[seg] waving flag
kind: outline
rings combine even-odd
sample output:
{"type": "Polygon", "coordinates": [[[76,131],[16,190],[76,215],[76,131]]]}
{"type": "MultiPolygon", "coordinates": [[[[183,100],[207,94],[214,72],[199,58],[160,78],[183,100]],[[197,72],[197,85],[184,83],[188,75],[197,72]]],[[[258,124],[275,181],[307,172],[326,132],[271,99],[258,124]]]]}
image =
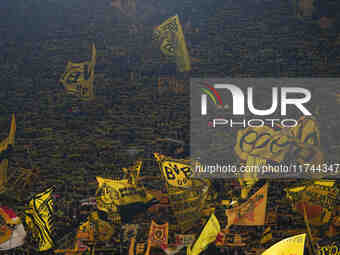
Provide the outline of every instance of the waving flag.
{"type": "Polygon", "coordinates": [[[192,174],[192,166],[188,160],[180,160],[172,159],[163,155],[157,154],[159,153],[154,153],[154,155],[158,162],[161,170],[165,179],[169,185],[176,187],[181,187],[185,188],[190,187],[192,186],[192,182],[190,178],[192,174]]]}
{"type": "Polygon", "coordinates": [[[304,254],[304,250],[306,234],[302,234],[287,238],[275,244],[265,251],[262,255],[272,255],[276,254],[285,255],[302,255],[304,254]]]}
{"type": "Polygon", "coordinates": [[[161,42],[160,48],[164,55],[176,58],[177,65],[180,72],[190,71],[191,69],[190,57],[187,49],[181,24],[180,23],[178,15],[176,15],[166,20],[164,23],[163,23],[154,29],[153,40],[157,40],[161,42]]]}
{"type": "Polygon", "coordinates": [[[7,183],[7,179],[8,159],[9,153],[12,151],[15,141],[16,125],[15,116],[13,113],[12,117],[10,130],[9,135],[9,136],[0,143],[0,192],[1,192],[5,191],[7,183]]]}
{"type": "Polygon", "coordinates": [[[198,238],[192,245],[187,247],[187,255],[198,255],[207,248],[208,245],[216,240],[216,238],[221,230],[221,227],[215,215],[213,214],[212,214],[207,222],[204,227],[198,238]]]}
{"type": "Polygon", "coordinates": [[[70,61],[68,63],[65,71],[60,80],[63,85],[68,93],[78,96],[86,100],[90,100],[94,98],[94,91],[93,87],[94,77],[94,73],[96,61],[96,49],[94,44],[92,47],[92,59],[93,60],[79,63],[74,63],[70,61]]]}
{"type": "Polygon", "coordinates": [[[135,184],[129,183],[128,179],[117,180],[105,179],[97,176],[98,187],[96,193],[97,204],[97,208],[108,213],[115,213],[119,212],[121,219],[123,223],[128,223],[138,212],[142,212],[147,210],[155,201],[152,195],[147,192],[143,187],[135,184]]]}
{"type": "Polygon", "coordinates": [[[51,249],[54,245],[54,241],[52,236],[55,228],[54,221],[54,203],[52,195],[54,191],[54,186],[41,193],[35,195],[29,203],[29,209],[25,210],[26,218],[26,223],[29,228],[32,235],[33,239],[36,243],[36,247],[38,251],[45,251],[51,249]]]}

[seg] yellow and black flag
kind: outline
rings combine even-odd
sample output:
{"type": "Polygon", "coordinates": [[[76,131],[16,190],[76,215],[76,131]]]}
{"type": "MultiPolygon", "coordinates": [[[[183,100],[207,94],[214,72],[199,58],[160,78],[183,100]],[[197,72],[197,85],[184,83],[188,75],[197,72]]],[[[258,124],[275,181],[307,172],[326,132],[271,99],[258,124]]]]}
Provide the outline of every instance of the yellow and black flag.
{"type": "Polygon", "coordinates": [[[36,195],[30,200],[28,207],[29,207],[25,212],[26,216],[25,220],[31,234],[33,241],[36,245],[36,249],[39,251],[45,251],[50,249],[54,246],[54,242],[53,237],[55,226],[54,221],[54,217],[55,207],[52,195],[55,187],[51,187],[43,192],[36,195]]]}
{"type": "Polygon", "coordinates": [[[193,172],[191,162],[187,160],[183,160],[173,159],[157,153],[154,153],[154,156],[158,162],[160,166],[161,171],[165,179],[170,186],[184,188],[188,188],[192,186],[192,180],[189,178],[192,176],[193,172]]]}
{"type": "Polygon", "coordinates": [[[129,183],[128,179],[117,180],[105,179],[97,176],[98,187],[96,193],[96,200],[98,209],[105,212],[109,214],[116,213],[118,212],[120,215],[123,223],[129,223],[135,215],[146,210],[153,205],[156,201],[153,196],[146,191],[144,187],[135,184],[129,183]]]}
{"type": "Polygon", "coordinates": [[[60,80],[63,85],[68,93],[79,96],[81,98],[86,100],[90,100],[94,98],[94,87],[93,87],[95,67],[96,63],[96,49],[93,43],[92,50],[92,57],[91,61],[89,61],[78,63],[74,63],[70,61],[68,63],[65,71],[60,80]]]}
{"type": "Polygon", "coordinates": [[[191,71],[191,65],[190,58],[185,41],[183,32],[182,27],[180,23],[178,15],[175,15],[164,22],[160,25],[154,29],[153,40],[160,42],[160,50],[167,56],[171,57],[175,57],[179,72],[191,71]]]}
{"type": "Polygon", "coordinates": [[[5,191],[7,182],[8,157],[9,154],[12,150],[15,142],[16,124],[15,116],[13,113],[12,117],[10,130],[9,135],[9,136],[0,143],[0,192],[1,192],[5,191]]]}

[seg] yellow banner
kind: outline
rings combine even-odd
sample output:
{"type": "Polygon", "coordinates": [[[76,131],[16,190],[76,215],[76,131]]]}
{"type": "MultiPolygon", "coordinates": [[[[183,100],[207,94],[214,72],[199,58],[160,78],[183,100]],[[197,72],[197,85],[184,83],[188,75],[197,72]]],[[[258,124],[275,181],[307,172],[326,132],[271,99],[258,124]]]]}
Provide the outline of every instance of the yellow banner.
{"type": "Polygon", "coordinates": [[[7,179],[8,159],[8,154],[12,148],[11,146],[14,146],[15,141],[16,127],[16,123],[15,116],[13,113],[12,116],[11,125],[8,137],[1,142],[0,145],[0,192],[1,192],[5,191],[7,183],[7,179]]]}
{"type": "Polygon", "coordinates": [[[301,234],[291,237],[287,238],[275,244],[265,251],[262,255],[272,255],[276,254],[285,255],[303,255],[304,253],[304,248],[305,244],[306,234],[301,234]]]}
{"type": "Polygon", "coordinates": [[[160,48],[163,53],[167,56],[172,56],[176,57],[176,61],[178,68],[180,72],[191,71],[191,66],[190,57],[186,45],[183,32],[182,27],[180,23],[178,15],[177,15],[168,19],[160,25],[154,29],[153,39],[161,42],[160,48]]]}
{"type": "Polygon", "coordinates": [[[158,161],[162,172],[165,179],[168,184],[175,187],[180,187],[187,188],[192,186],[192,180],[189,178],[193,175],[192,169],[192,165],[187,161],[183,160],[181,161],[164,157],[163,155],[159,155],[156,153],[154,153],[155,157],[158,161]]]}
{"type": "Polygon", "coordinates": [[[134,184],[129,183],[128,179],[118,180],[105,179],[97,176],[98,188],[96,194],[97,205],[98,209],[102,210],[106,212],[117,212],[117,207],[126,205],[134,203],[146,203],[152,200],[153,198],[152,194],[147,193],[143,186],[141,187],[134,184]]]}
{"type": "Polygon", "coordinates": [[[93,60],[79,63],[74,63],[70,61],[68,63],[65,71],[60,80],[63,85],[68,93],[79,96],[81,98],[88,100],[94,99],[94,91],[93,87],[94,77],[94,73],[96,61],[96,49],[94,45],[92,47],[92,59],[93,60]]]}
{"type": "Polygon", "coordinates": [[[320,133],[316,121],[312,119],[300,119],[297,126],[292,128],[284,128],[279,130],[275,130],[272,128],[267,126],[259,127],[250,127],[240,130],[237,135],[237,142],[234,149],[237,155],[243,160],[247,160],[249,155],[275,161],[280,162],[285,158],[288,152],[292,154],[296,161],[302,164],[307,163],[320,164],[323,159],[323,155],[319,148],[320,142],[320,133]]]}
{"type": "Polygon", "coordinates": [[[228,217],[228,225],[238,225],[255,226],[264,225],[265,221],[267,202],[268,184],[266,184],[253,195],[244,203],[236,207],[226,210],[226,214],[228,217]]]}
{"type": "Polygon", "coordinates": [[[221,227],[215,215],[213,214],[212,214],[207,222],[204,227],[198,238],[192,245],[187,247],[187,255],[198,255],[207,248],[207,246],[211,243],[215,241],[218,234],[221,230],[221,227]]]}
{"type": "Polygon", "coordinates": [[[54,202],[52,197],[52,193],[55,189],[52,187],[41,193],[34,196],[34,197],[29,203],[29,209],[25,210],[26,218],[25,218],[27,226],[30,228],[32,236],[37,242],[37,251],[45,251],[50,249],[54,246],[54,242],[52,236],[54,229],[54,202]]]}
{"type": "Polygon", "coordinates": [[[331,218],[334,209],[336,205],[336,199],[340,191],[336,187],[330,186],[331,181],[324,182],[322,181],[316,181],[312,184],[306,185],[293,188],[289,188],[285,190],[287,193],[287,197],[292,203],[293,209],[301,215],[304,215],[304,206],[306,209],[306,216],[311,225],[315,226],[319,226],[328,223],[331,218]]]}

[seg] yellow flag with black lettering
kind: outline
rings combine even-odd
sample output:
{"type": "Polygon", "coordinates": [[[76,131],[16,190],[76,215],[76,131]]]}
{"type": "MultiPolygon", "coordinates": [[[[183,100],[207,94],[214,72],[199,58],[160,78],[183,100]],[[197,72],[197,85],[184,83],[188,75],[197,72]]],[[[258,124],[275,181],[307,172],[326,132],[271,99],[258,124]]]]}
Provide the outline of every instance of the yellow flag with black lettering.
{"type": "Polygon", "coordinates": [[[320,143],[320,137],[318,125],[314,119],[308,118],[301,118],[298,122],[297,127],[276,129],[267,126],[255,127],[249,127],[238,131],[237,136],[237,141],[234,149],[237,155],[243,160],[248,160],[249,155],[273,161],[280,162],[285,159],[288,154],[298,162],[298,163],[303,164],[307,163],[317,165],[322,163],[323,155],[319,147],[320,143]]]}
{"type": "Polygon", "coordinates": [[[213,214],[212,214],[207,222],[204,227],[202,231],[197,239],[192,245],[187,247],[187,255],[197,255],[199,254],[206,249],[209,244],[215,241],[218,234],[221,231],[221,227],[215,215],[213,214]]]}
{"type": "Polygon", "coordinates": [[[25,220],[28,227],[30,229],[31,235],[36,243],[36,249],[39,251],[45,251],[51,249],[54,245],[53,234],[55,228],[54,221],[54,215],[55,207],[52,195],[53,190],[54,192],[54,186],[45,191],[36,195],[31,199],[29,203],[29,207],[25,212],[26,216],[25,220]]]}
{"type": "Polygon", "coordinates": [[[295,255],[303,255],[304,253],[304,248],[305,244],[306,234],[302,234],[284,239],[281,241],[275,244],[261,254],[264,255],[272,255],[276,254],[285,255],[290,255],[294,254],[295,255]]]}
{"type": "Polygon", "coordinates": [[[161,45],[160,46],[161,51],[167,56],[176,57],[176,63],[180,72],[191,71],[191,65],[190,58],[185,41],[183,32],[182,27],[180,23],[178,15],[175,15],[164,22],[160,25],[154,29],[153,39],[160,41],[161,45]]]}
{"type": "Polygon", "coordinates": [[[90,100],[94,98],[94,90],[93,86],[94,78],[94,73],[96,61],[96,49],[93,43],[92,50],[92,57],[91,61],[89,61],[78,63],[74,63],[70,61],[68,63],[65,71],[60,80],[63,85],[68,93],[78,96],[83,99],[90,100]]]}
{"type": "Polygon", "coordinates": [[[8,159],[9,154],[13,149],[13,147],[15,142],[16,124],[15,116],[13,113],[12,116],[10,131],[8,137],[1,142],[0,145],[0,192],[4,192],[6,188],[7,183],[7,179],[8,159]]]}
{"type": "Polygon", "coordinates": [[[118,212],[121,216],[123,222],[127,222],[135,215],[139,212],[145,211],[153,204],[154,198],[151,194],[147,192],[143,186],[135,185],[137,184],[129,183],[128,179],[117,180],[105,179],[101,177],[96,177],[98,183],[98,187],[96,192],[96,196],[97,208],[108,213],[114,213],[118,212]]]}
{"type": "Polygon", "coordinates": [[[154,155],[158,162],[163,175],[168,184],[175,187],[183,187],[187,188],[192,186],[192,181],[190,178],[192,175],[192,166],[188,160],[180,160],[172,159],[156,153],[154,153],[154,155]]]}

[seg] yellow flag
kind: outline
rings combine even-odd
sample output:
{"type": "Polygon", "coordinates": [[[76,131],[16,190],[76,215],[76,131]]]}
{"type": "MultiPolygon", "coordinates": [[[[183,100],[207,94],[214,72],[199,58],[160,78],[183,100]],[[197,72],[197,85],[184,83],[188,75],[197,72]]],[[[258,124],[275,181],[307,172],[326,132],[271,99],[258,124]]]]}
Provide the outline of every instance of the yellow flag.
{"type": "Polygon", "coordinates": [[[247,200],[247,201],[236,207],[226,210],[226,214],[228,217],[228,225],[238,225],[253,226],[257,226],[264,225],[265,221],[267,203],[268,183],[266,184],[247,200]]]}
{"type": "Polygon", "coordinates": [[[314,119],[301,118],[298,122],[298,126],[291,128],[283,128],[279,130],[275,130],[272,128],[267,126],[259,127],[250,127],[238,131],[237,136],[237,142],[234,149],[237,155],[243,160],[247,160],[249,155],[262,158],[273,161],[280,162],[285,159],[286,155],[290,152],[292,157],[295,157],[295,160],[301,164],[308,163],[314,164],[316,165],[321,163],[323,159],[323,155],[319,147],[320,143],[320,137],[318,125],[314,119]]]}
{"type": "Polygon", "coordinates": [[[15,141],[16,125],[16,123],[15,114],[12,114],[11,126],[8,140],[8,144],[14,145],[15,141]]]}
{"type": "Polygon", "coordinates": [[[164,22],[160,25],[154,29],[153,40],[159,40],[161,44],[160,48],[163,53],[167,56],[171,56],[176,57],[176,61],[178,68],[180,72],[191,71],[191,66],[190,57],[186,45],[183,32],[182,27],[180,23],[178,15],[175,15],[164,22]]]}
{"type": "Polygon", "coordinates": [[[92,57],[91,61],[89,61],[78,63],[74,63],[70,61],[68,63],[65,71],[60,80],[63,85],[68,93],[78,96],[86,100],[90,100],[94,98],[94,90],[93,86],[94,78],[94,73],[96,61],[96,49],[94,44],[92,47],[92,57]]]}
{"type": "Polygon", "coordinates": [[[7,179],[8,159],[8,155],[13,147],[10,146],[14,146],[15,141],[16,125],[15,116],[13,113],[12,117],[10,131],[8,137],[1,142],[0,145],[0,193],[4,191],[5,191],[7,183],[7,179]]]}
{"type": "Polygon", "coordinates": [[[37,243],[37,247],[36,247],[38,251],[45,251],[51,249],[54,245],[53,237],[52,236],[54,229],[54,202],[52,197],[52,193],[55,189],[52,187],[43,192],[36,195],[33,198],[29,203],[29,209],[25,210],[26,218],[25,217],[26,223],[30,230],[33,238],[37,243]]]}
{"type": "Polygon", "coordinates": [[[192,186],[192,181],[190,178],[192,175],[192,165],[186,160],[178,160],[164,157],[163,155],[159,155],[156,153],[154,153],[155,157],[158,161],[162,172],[165,179],[169,185],[176,187],[182,187],[187,188],[192,186]]]}
{"type": "Polygon", "coordinates": [[[209,244],[215,241],[218,234],[221,230],[221,227],[215,215],[213,214],[212,214],[207,222],[204,227],[198,238],[192,245],[187,247],[187,255],[197,255],[199,254],[206,249],[209,244]]]}
{"type": "Polygon", "coordinates": [[[98,184],[98,188],[96,194],[97,205],[98,209],[109,213],[116,212],[120,207],[127,206],[131,204],[139,203],[144,204],[150,202],[153,198],[153,196],[147,192],[144,188],[137,185],[129,183],[128,179],[118,180],[105,179],[101,177],[96,177],[98,184]]]}
{"type": "Polygon", "coordinates": [[[290,255],[303,255],[304,253],[304,249],[306,234],[302,234],[287,238],[275,244],[265,251],[262,255],[290,255]]]}

